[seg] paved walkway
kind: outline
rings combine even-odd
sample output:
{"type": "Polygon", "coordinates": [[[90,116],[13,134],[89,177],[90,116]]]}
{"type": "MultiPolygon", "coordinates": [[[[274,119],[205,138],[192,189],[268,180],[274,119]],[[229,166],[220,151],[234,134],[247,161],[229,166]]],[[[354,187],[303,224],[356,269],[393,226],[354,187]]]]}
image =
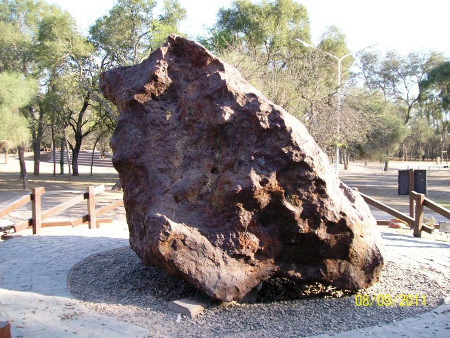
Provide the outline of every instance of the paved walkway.
{"type": "Polygon", "coordinates": [[[112,224],[103,225],[101,229],[87,229],[87,225],[77,228],[66,227],[54,228],[45,228],[39,236],[32,236],[28,230],[21,232],[19,236],[0,242],[0,321],[11,320],[11,332],[13,337],[71,337],[75,335],[79,337],[146,337],[150,334],[148,330],[101,315],[89,311],[73,298],[67,286],[67,277],[70,270],[75,264],[92,254],[128,245],[127,230],[123,224],[116,222],[112,224]]]}
{"type": "MultiPolygon", "coordinates": [[[[116,221],[114,223],[102,225],[101,229],[88,230],[87,226],[75,227],[44,228],[40,236],[32,236],[28,229],[10,239],[0,242],[0,321],[11,320],[13,337],[146,337],[152,333],[148,330],[102,315],[90,311],[71,295],[67,286],[67,277],[70,270],[76,263],[93,254],[128,245],[128,231],[124,222],[116,221]]],[[[447,303],[428,313],[387,325],[365,328],[334,335],[338,337],[359,337],[364,336],[387,337],[395,336],[408,337],[450,337],[450,297],[447,303]]],[[[450,247],[448,243],[437,242],[409,237],[405,242],[405,237],[385,230],[384,237],[387,248],[391,253],[402,254],[411,250],[419,250],[422,254],[411,259],[450,270],[450,247]]]]}

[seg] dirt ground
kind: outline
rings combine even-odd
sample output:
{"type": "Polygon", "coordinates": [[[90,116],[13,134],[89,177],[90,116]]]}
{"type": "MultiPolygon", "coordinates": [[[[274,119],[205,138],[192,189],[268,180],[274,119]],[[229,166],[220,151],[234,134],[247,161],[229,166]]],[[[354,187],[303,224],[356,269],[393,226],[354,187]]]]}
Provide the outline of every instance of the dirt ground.
{"type": "MultiPolygon", "coordinates": [[[[398,170],[407,169],[427,169],[427,186],[428,190],[427,197],[449,209],[450,207],[450,169],[445,167],[447,163],[438,165],[434,162],[413,162],[391,161],[389,170],[384,173],[382,163],[371,161],[366,164],[362,161],[350,162],[350,170],[345,170],[341,167],[339,173],[340,180],[349,185],[387,205],[407,214],[409,210],[409,197],[405,195],[398,195],[398,170]]],[[[29,153],[26,162],[28,174],[29,187],[44,187],[47,195],[59,192],[59,196],[69,196],[71,192],[78,193],[86,190],[87,186],[104,184],[106,189],[105,194],[114,199],[120,198],[120,193],[112,194],[108,192],[118,179],[118,174],[113,167],[94,167],[92,177],[90,173],[90,166],[80,166],[80,176],[68,178],[68,167],[64,168],[66,174],[53,176],[53,164],[46,161],[41,161],[40,170],[41,175],[37,176],[32,174],[33,169],[32,154],[29,153]],[[66,193],[61,195],[61,190],[66,193]]],[[[22,182],[19,177],[19,163],[17,157],[10,155],[6,164],[2,155],[0,159],[0,207],[29,192],[29,190],[22,189],[22,182]]],[[[436,222],[448,220],[425,209],[425,216],[429,219],[434,218],[436,222]]],[[[377,219],[390,219],[391,217],[371,207],[372,212],[377,219]]],[[[444,238],[448,234],[439,234],[444,238]]]]}
{"type": "MultiPolygon", "coordinates": [[[[20,167],[17,157],[10,155],[6,164],[2,153],[0,160],[0,210],[7,205],[22,196],[29,194],[31,188],[44,187],[45,192],[42,196],[42,210],[47,210],[61,203],[69,200],[85,192],[88,186],[104,185],[106,190],[95,197],[95,204],[97,209],[122,198],[122,192],[112,192],[111,188],[119,179],[118,173],[111,167],[94,167],[92,177],[90,174],[90,166],[79,166],[80,175],[69,179],[68,171],[68,167],[66,166],[64,175],[57,174],[53,177],[53,164],[43,159],[40,164],[40,176],[33,175],[33,167],[32,154],[27,154],[26,166],[28,174],[29,189],[23,189],[23,184],[19,174],[20,167]]],[[[56,215],[46,219],[48,222],[65,220],[63,221],[72,220],[80,217],[86,215],[87,211],[86,203],[80,203],[56,215]]],[[[7,219],[17,224],[31,217],[31,207],[29,202],[23,206],[8,214],[7,219]]],[[[102,218],[111,218],[125,223],[125,211],[123,205],[103,215],[102,218]]],[[[59,164],[57,168],[57,173],[59,173],[59,164]]]]}
{"type": "MultiPolygon", "coordinates": [[[[79,166],[80,176],[72,176],[69,178],[67,165],[65,166],[64,175],[59,175],[59,163],[56,169],[57,174],[53,177],[53,163],[43,160],[40,162],[40,176],[33,175],[33,168],[32,153],[26,154],[26,165],[28,176],[29,188],[42,187],[48,192],[63,190],[84,190],[89,186],[105,185],[106,190],[110,189],[120,177],[114,168],[94,167],[92,177],[90,174],[90,167],[86,166],[79,166]]],[[[20,169],[18,160],[16,156],[10,155],[6,164],[3,155],[1,153],[0,162],[0,204],[17,196],[21,196],[30,191],[28,189],[24,191],[22,181],[20,178],[20,169]]]]}
{"type": "Polygon", "coordinates": [[[408,169],[419,169],[427,171],[427,197],[449,209],[450,207],[450,169],[445,167],[448,163],[438,165],[434,162],[419,162],[391,161],[387,173],[382,170],[383,164],[376,162],[368,162],[367,166],[363,161],[357,161],[350,164],[349,170],[340,170],[339,175],[342,181],[368,195],[392,207],[397,208],[401,211],[408,212],[409,195],[398,195],[398,171],[408,169]]]}

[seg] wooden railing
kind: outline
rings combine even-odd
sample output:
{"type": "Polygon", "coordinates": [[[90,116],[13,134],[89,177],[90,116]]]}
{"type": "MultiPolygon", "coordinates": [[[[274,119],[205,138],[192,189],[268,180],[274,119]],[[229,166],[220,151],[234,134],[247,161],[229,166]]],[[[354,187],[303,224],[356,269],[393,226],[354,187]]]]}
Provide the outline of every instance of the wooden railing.
{"type": "Polygon", "coordinates": [[[32,227],[33,234],[39,234],[42,227],[65,226],[70,226],[74,227],[83,224],[88,224],[90,229],[99,227],[100,223],[111,223],[113,219],[103,218],[98,218],[102,215],[124,204],[122,198],[106,206],[96,209],[95,202],[95,196],[106,189],[101,185],[96,187],[92,186],[88,187],[86,192],[57,205],[46,211],[42,211],[42,196],[45,192],[44,187],[32,188],[30,194],[21,197],[8,205],[2,210],[0,210],[0,219],[6,216],[11,212],[21,207],[31,201],[31,218],[17,224],[12,224],[0,227],[0,231],[14,230],[16,232],[32,227]],[[72,207],[87,199],[87,214],[75,219],[64,221],[43,222],[44,220],[72,207]]]}
{"type": "Polygon", "coordinates": [[[421,237],[421,231],[423,230],[430,233],[435,229],[439,229],[439,224],[434,225],[434,228],[430,228],[423,223],[423,211],[424,207],[427,207],[440,215],[450,219],[450,210],[447,209],[431,200],[426,198],[424,194],[420,194],[414,191],[410,193],[411,198],[415,201],[415,212],[414,235],[416,237],[421,237]],[[431,231],[428,230],[431,229],[431,231]]]}
{"type": "MultiPolygon", "coordinates": [[[[429,199],[423,194],[418,193],[412,190],[410,193],[410,216],[409,216],[386,205],[360,192],[360,194],[367,203],[399,219],[407,223],[410,227],[414,229],[413,232],[414,237],[421,237],[421,232],[424,231],[431,234],[434,229],[439,229],[439,224],[437,224],[432,227],[423,223],[423,213],[424,207],[427,207],[439,214],[449,219],[450,219],[450,210],[447,209],[441,206],[429,199]]],[[[385,224],[385,221],[378,221],[378,224],[385,224]]]]}

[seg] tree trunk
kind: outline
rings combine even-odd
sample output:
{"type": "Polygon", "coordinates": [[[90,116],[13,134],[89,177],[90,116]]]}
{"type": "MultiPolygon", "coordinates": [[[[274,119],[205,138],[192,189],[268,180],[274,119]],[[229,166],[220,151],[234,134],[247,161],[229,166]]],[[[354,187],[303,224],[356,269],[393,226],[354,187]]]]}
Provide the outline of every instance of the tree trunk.
{"type": "Polygon", "coordinates": [[[343,155],[344,170],[348,170],[349,168],[349,157],[348,153],[346,149],[343,150],[343,154],[342,157],[343,155]]]}
{"type": "Polygon", "coordinates": [[[60,150],[60,175],[63,175],[64,173],[64,165],[65,147],[65,141],[62,137],[61,141],[60,150]]]}
{"type": "MultiPolygon", "coordinates": [[[[103,132],[96,138],[96,139],[93,147],[91,159],[91,163],[90,176],[94,175],[93,174],[94,156],[96,146],[99,141],[103,136],[106,132],[107,131],[103,132]]],[[[102,159],[103,157],[103,152],[102,154],[102,159]]]]}
{"type": "Polygon", "coordinates": [[[91,156],[90,174],[91,177],[93,174],[94,157],[95,155],[95,149],[98,139],[97,139],[94,145],[91,156]]]}
{"type": "Polygon", "coordinates": [[[67,139],[65,139],[67,151],[66,153],[67,157],[68,168],[69,174],[69,181],[71,181],[71,166],[70,159],[69,148],[67,139]]]}
{"type": "Polygon", "coordinates": [[[22,146],[18,146],[18,151],[20,167],[20,178],[22,179],[23,185],[23,189],[28,189],[28,178],[26,169],[26,165],[24,155],[24,147],[22,146]]]}
{"type": "Polygon", "coordinates": [[[83,133],[82,129],[85,123],[83,121],[84,114],[85,114],[89,105],[89,93],[85,96],[83,105],[80,111],[76,120],[71,118],[69,123],[72,128],[74,132],[75,142],[74,146],[71,145],[72,151],[72,162],[73,176],[79,176],[78,167],[78,156],[81,149],[82,142],[84,138],[93,130],[91,129],[83,133]]]}
{"type": "MultiPolygon", "coordinates": [[[[34,166],[33,175],[39,175],[40,159],[40,148],[43,134],[44,116],[44,111],[41,106],[39,109],[39,116],[37,122],[37,130],[32,122],[32,148],[34,155],[34,166]]],[[[30,113],[32,121],[36,120],[35,119],[34,109],[30,106],[30,113]]]]}
{"type": "Polygon", "coordinates": [[[40,140],[36,139],[34,140],[33,141],[33,147],[32,147],[34,155],[34,166],[33,175],[38,175],[40,174],[39,170],[40,166],[40,140]]]}
{"type": "Polygon", "coordinates": [[[54,130],[54,126],[53,124],[51,129],[52,145],[52,149],[53,167],[53,176],[56,176],[56,139],[54,130]]]}
{"type": "Polygon", "coordinates": [[[78,159],[81,146],[81,141],[80,143],[76,143],[75,147],[72,150],[72,166],[73,176],[79,176],[78,165],[78,159]]]}
{"type": "MultiPolygon", "coordinates": [[[[447,135],[446,126],[446,125],[443,121],[442,126],[441,144],[441,153],[442,155],[442,151],[446,150],[447,135]]],[[[448,156],[447,159],[448,161],[448,156]]]]}
{"type": "Polygon", "coordinates": [[[97,144],[99,140],[103,134],[102,134],[98,137],[97,137],[95,142],[93,148],[91,156],[91,161],[90,176],[94,175],[93,174],[93,167],[94,163],[95,149],[97,144]]]}

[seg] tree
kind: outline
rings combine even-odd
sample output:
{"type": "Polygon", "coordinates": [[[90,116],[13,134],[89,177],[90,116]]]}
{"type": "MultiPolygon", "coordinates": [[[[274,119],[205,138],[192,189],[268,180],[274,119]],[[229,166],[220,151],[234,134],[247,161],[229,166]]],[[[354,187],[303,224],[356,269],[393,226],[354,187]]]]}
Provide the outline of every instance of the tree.
{"type": "Polygon", "coordinates": [[[429,71],[420,83],[420,93],[419,97],[420,103],[424,111],[424,115],[433,120],[438,131],[440,131],[441,151],[445,149],[447,142],[450,124],[450,62],[446,61],[436,66],[429,71]]]}
{"type": "Polygon", "coordinates": [[[84,40],[77,32],[75,22],[68,13],[61,11],[60,7],[33,0],[0,0],[3,10],[0,19],[1,26],[6,29],[7,35],[0,42],[0,50],[11,51],[13,56],[0,52],[0,69],[6,69],[18,71],[26,77],[33,77],[41,86],[39,93],[22,111],[28,120],[32,138],[32,147],[34,154],[34,174],[39,175],[40,154],[41,144],[45,132],[48,112],[43,101],[53,78],[61,74],[71,67],[73,59],[79,57],[85,45],[84,40]]]}
{"type": "MultiPolygon", "coordinates": [[[[39,17],[44,13],[46,9],[33,1],[21,0],[10,1],[6,0],[0,0],[0,6],[2,9],[0,16],[0,28],[2,32],[0,39],[0,71],[10,71],[19,73],[25,78],[33,76],[35,71],[33,59],[33,49],[39,17]]],[[[17,116],[9,116],[5,122],[11,122],[15,119],[19,119],[17,116]]],[[[23,155],[23,150],[18,153],[23,155]]],[[[31,104],[30,99],[26,102],[31,104]]],[[[21,123],[17,121],[20,125],[24,125],[21,123]]]]}
{"type": "Polygon", "coordinates": [[[368,137],[374,130],[380,121],[377,121],[378,117],[376,108],[378,104],[378,96],[368,92],[366,88],[349,87],[344,93],[343,100],[340,113],[341,117],[339,121],[340,125],[339,145],[342,150],[341,156],[343,160],[345,171],[349,166],[349,158],[351,154],[359,153],[362,145],[368,143],[368,137]]]}
{"type": "Polygon", "coordinates": [[[294,66],[295,56],[301,53],[302,46],[294,39],[298,38],[309,40],[310,36],[309,29],[309,21],[306,9],[301,5],[291,0],[266,1],[255,4],[247,0],[239,0],[232,3],[231,8],[223,8],[219,10],[217,22],[211,31],[211,36],[203,42],[225,59],[239,69],[247,80],[271,98],[274,102],[287,108],[292,101],[292,108],[299,100],[292,100],[295,87],[289,84],[287,80],[283,82],[283,78],[293,79],[295,70],[294,66]]]}
{"type": "Polygon", "coordinates": [[[89,101],[90,99],[88,94],[85,95],[83,103],[77,112],[71,111],[69,108],[70,115],[69,120],[69,124],[72,129],[74,136],[75,141],[74,144],[69,143],[73,154],[72,161],[73,176],[78,176],[78,156],[81,149],[81,145],[84,138],[91,133],[95,129],[95,125],[93,126],[89,126],[87,130],[83,130],[83,127],[87,124],[89,120],[85,117],[88,113],[89,101]],[[72,116],[76,114],[76,119],[72,116]]]}
{"type": "Polygon", "coordinates": [[[0,26],[2,33],[0,36],[0,71],[10,70],[19,72],[27,76],[32,75],[35,70],[34,53],[34,48],[37,38],[38,25],[42,17],[46,15],[49,11],[53,10],[57,7],[39,1],[31,0],[0,0],[0,8],[3,8],[0,12],[0,26]]]}
{"type": "Polygon", "coordinates": [[[167,32],[174,33],[178,32],[178,23],[185,18],[186,12],[180,5],[177,0],[164,0],[162,14],[156,18],[154,12],[156,5],[156,1],[150,0],[118,0],[108,14],[96,20],[94,24],[89,30],[90,36],[90,40],[93,44],[98,52],[101,59],[100,69],[137,64],[143,60],[153,50],[162,45],[167,36],[167,32]]]}
{"type": "Polygon", "coordinates": [[[408,130],[398,113],[397,107],[392,103],[384,100],[384,95],[379,92],[374,92],[368,105],[366,108],[368,112],[374,116],[372,120],[372,127],[367,136],[367,141],[361,148],[364,154],[368,157],[376,157],[384,161],[384,170],[387,171],[389,164],[389,158],[398,148],[400,144],[405,138],[407,136],[408,130]]]}
{"type": "MultiPolygon", "coordinates": [[[[433,142],[434,134],[432,127],[429,122],[428,118],[421,116],[415,116],[410,120],[408,124],[409,130],[409,135],[405,138],[404,143],[406,149],[409,149],[410,157],[411,159],[414,153],[420,160],[424,159],[426,152],[426,144],[429,142],[433,142]]],[[[405,153],[405,159],[407,154],[405,153]]]]}
{"type": "Polygon", "coordinates": [[[358,108],[356,96],[362,95],[362,92],[351,87],[348,83],[351,74],[349,70],[354,60],[347,47],[345,35],[334,25],[326,29],[317,48],[310,48],[313,46],[303,43],[309,48],[309,52],[314,56],[315,60],[307,73],[304,72],[302,77],[296,77],[302,79],[298,86],[298,90],[311,106],[303,115],[303,120],[311,133],[319,144],[330,153],[338,147],[343,149],[344,168],[348,169],[348,151],[351,142],[355,142],[358,134],[363,135],[366,131],[366,123],[364,123],[364,111],[358,108]],[[361,122],[355,125],[355,121],[361,122]],[[309,93],[314,93],[311,97],[309,93]]]}
{"type": "MultiPolygon", "coordinates": [[[[80,85],[78,74],[72,73],[67,73],[52,79],[51,89],[46,94],[44,101],[51,120],[52,127],[58,124],[60,132],[53,136],[53,144],[58,136],[62,143],[61,150],[61,158],[64,158],[64,149],[67,144],[72,151],[72,172],[74,176],[79,176],[78,165],[78,156],[80,152],[83,141],[88,135],[97,129],[102,122],[98,114],[96,109],[92,109],[92,102],[88,92],[80,85]]],[[[61,165],[61,174],[64,171],[62,163],[61,165]]]]}
{"type": "Polygon", "coordinates": [[[230,8],[220,8],[218,15],[218,20],[213,30],[212,44],[217,47],[224,46],[225,48],[230,44],[237,42],[244,42],[250,48],[264,48],[266,55],[276,54],[278,50],[284,50],[288,47],[296,44],[293,38],[309,39],[310,35],[309,28],[309,22],[306,8],[294,1],[290,0],[286,0],[266,1],[255,4],[248,0],[238,0],[233,2],[230,8]]]}
{"type": "MultiPolygon", "coordinates": [[[[60,121],[62,129],[70,125],[74,133],[75,142],[71,144],[72,154],[72,167],[74,176],[78,176],[78,157],[84,137],[90,133],[92,129],[83,130],[84,126],[90,123],[88,111],[90,96],[88,91],[84,89],[79,75],[82,71],[84,66],[90,59],[90,54],[93,47],[77,32],[75,22],[66,12],[54,12],[42,19],[39,26],[37,52],[41,69],[47,74],[47,103],[41,102],[40,111],[51,115],[50,111],[62,115],[55,119],[52,115],[52,122],[60,121]]],[[[40,142],[35,142],[37,147],[40,142]]],[[[39,153],[38,148],[34,153],[39,153]]]]}
{"type": "Polygon", "coordinates": [[[20,74],[15,72],[0,72],[0,140],[7,140],[16,145],[27,142],[29,138],[28,124],[26,119],[19,113],[19,108],[26,106],[37,92],[37,87],[36,82],[32,79],[27,79],[20,74]]]}
{"type": "MultiPolygon", "coordinates": [[[[5,140],[9,143],[17,146],[19,151],[20,169],[21,177],[23,180],[23,189],[27,188],[28,184],[23,150],[24,146],[29,140],[29,133],[26,120],[19,112],[20,108],[27,105],[36,93],[37,89],[36,83],[31,79],[24,78],[21,74],[12,72],[0,72],[0,140],[5,140]]],[[[6,142],[2,142],[4,145],[6,142]]],[[[5,159],[7,154],[6,152],[5,159]]]]}
{"type": "Polygon", "coordinates": [[[386,98],[392,102],[405,105],[406,109],[403,118],[405,125],[411,119],[414,109],[418,108],[419,96],[419,85],[429,71],[443,60],[442,54],[434,52],[425,53],[411,52],[406,56],[402,56],[393,51],[388,51],[383,60],[378,52],[369,51],[362,54],[360,58],[361,74],[367,86],[372,90],[378,90],[382,91],[386,98]]]}

